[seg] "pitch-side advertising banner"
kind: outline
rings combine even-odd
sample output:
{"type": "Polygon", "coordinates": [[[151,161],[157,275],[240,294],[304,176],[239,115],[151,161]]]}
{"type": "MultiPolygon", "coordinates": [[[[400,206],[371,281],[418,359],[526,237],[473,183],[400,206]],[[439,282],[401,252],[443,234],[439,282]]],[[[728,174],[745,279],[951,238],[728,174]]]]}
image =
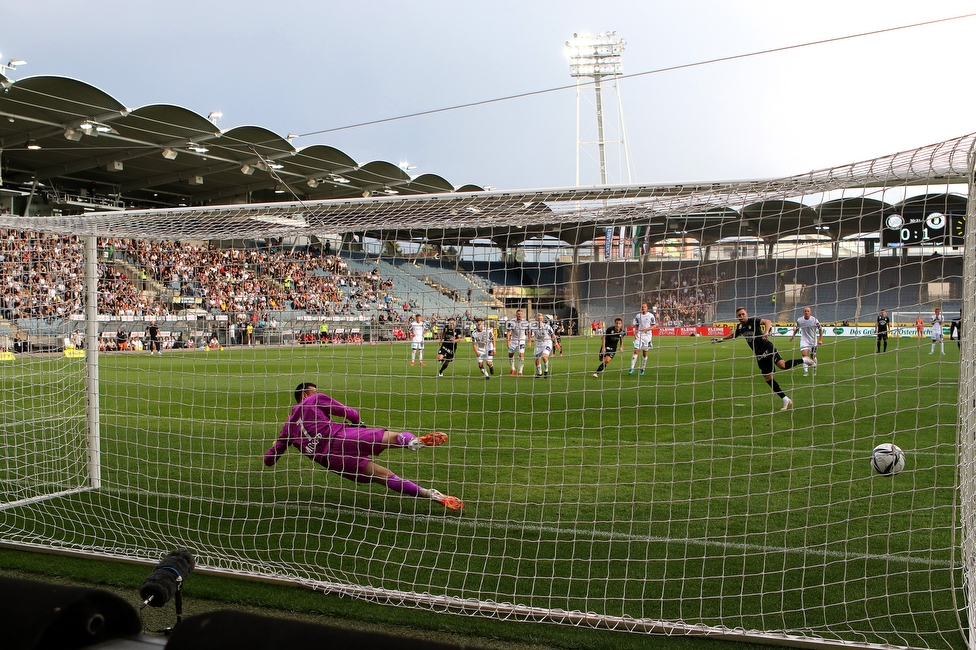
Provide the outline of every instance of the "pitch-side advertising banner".
{"type": "MultiPolygon", "coordinates": [[[[824,326],[823,331],[824,338],[833,337],[876,337],[876,329],[872,326],[864,327],[824,326]]],[[[889,337],[893,338],[904,337],[909,338],[918,336],[915,326],[905,327],[891,327],[889,331],[889,337]]],[[[771,334],[775,336],[793,336],[793,328],[788,326],[774,326],[771,334]]],[[[932,327],[927,325],[922,331],[922,338],[931,338],[932,327]]],[[[943,330],[945,337],[949,336],[949,328],[944,326],[943,330]]]]}

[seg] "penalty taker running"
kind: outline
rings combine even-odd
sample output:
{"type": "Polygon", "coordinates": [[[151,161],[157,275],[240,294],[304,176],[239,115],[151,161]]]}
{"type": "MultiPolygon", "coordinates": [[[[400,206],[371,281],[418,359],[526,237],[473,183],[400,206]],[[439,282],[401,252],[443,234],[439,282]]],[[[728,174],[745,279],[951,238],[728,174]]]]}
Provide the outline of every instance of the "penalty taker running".
{"type": "Polygon", "coordinates": [[[783,405],[781,411],[788,411],[794,403],[782,390],[774,378],[775,369],[787,370],[803,362],[799,359],[784,360],[768,337],[773,323],[769,319],[750,318],[747,311],[743,306],[736,309],[736,317],[739,323],[729,335],[724,337],[711,339],[712,344],[733,339],[742,336],[756,356],[758,367],[765,381],[782,400],[783,405]]]}
{"type": "Polygon", "coordinates": [[[264,465],[273,466],[290,445],[296,447],[304,456],[346,479],[363,483],[374,482],[382,484],[392,491],[437,502],[450,510],[462,510],[463,502],[459,499],[401,478],[388,469],[376,463],[372,457],[390,448],[398,447],[416,451],[446,443],[449,436],[440,432],[433,432],[419,437],[409,432],[394,432],[379,428],[369,428],[362,426],[359,412],[322,393],[318,393],[315,383],[305,382],[298,385],[294,394],[297,402],[274,444],[264,455],[264,465]],[[349,424],[331,420],[333,416],[347,420],[349,424]]]}

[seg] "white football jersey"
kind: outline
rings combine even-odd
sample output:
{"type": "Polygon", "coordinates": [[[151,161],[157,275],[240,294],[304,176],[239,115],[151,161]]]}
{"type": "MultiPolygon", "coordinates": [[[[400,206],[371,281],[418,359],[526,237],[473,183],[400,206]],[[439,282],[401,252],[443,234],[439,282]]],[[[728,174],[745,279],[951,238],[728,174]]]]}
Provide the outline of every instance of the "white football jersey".
{"type": "Polygon", "coordinates": [[[817,346],[819,334],[821,329],[821,324],[817,318],[812,316],[808,319],[801,316],[797,321],[795,332],[798,331],[801,336],[801,348],[808,349],[817,346]]]}
{"type": "Polygon", "coordinates": [[[418,322],[414,321],[409,324],[409,329],[411,336],[411,341],[416,343],[423,342],[424,338],[424,334],[428,328],[426,322],[418,322]]]}
{"type": "Polygon", "coordinates": [[[525,343],[530,326],[529,321],[523,320],[509,320],[507,323],[506,328],[509,335],[509,341],[513,343],[525,343]]]}
{"type": "Polygon", "coordinates": [[[650,328],[656,325],[656,319],[653,313],[649,311],[646,313],[641,312],[636,315],[633,323],[637,329],[639,334],[650,334],[650,331],[640,332],[646,328],[650,328]]]}
{"type": "Polygon", "coordinates": [[[545,343],[552,343],[554,336],[554,329],[547,323],[533,323],[531,327],[531,333],[536,344],[545,343]]]}
{"type": "Polygon", "coordinates": [[[482,331],[475,329],[471,331],[471,338],[473,343],[477,348],[479,352],[485,352],[494,350],[495,335],[493,329],[486,329],[482,331]]]}

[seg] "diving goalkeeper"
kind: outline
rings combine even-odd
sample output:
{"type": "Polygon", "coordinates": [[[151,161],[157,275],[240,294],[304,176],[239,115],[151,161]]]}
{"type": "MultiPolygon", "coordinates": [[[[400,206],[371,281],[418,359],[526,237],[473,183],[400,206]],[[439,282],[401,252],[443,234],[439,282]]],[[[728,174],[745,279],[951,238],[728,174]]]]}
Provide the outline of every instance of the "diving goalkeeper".
{"type": "Polygon", "coordinates": [[[273,466],[289,446],[294,446],[306,457],[347,479],[365,483],[372,482],[381,483],[391,490],[410,496],[434,500],[450,510],[461,510],[464,504],[460,499],[423,487],[399,477],[388,469],[376,463],[372,458],[387,449],[395,447],[418,450],[447,442],[447,434],[434,432],[418,437],[409,432],[394,432],[379,428],[361,427],[359,412],[342,404],[324,393],[318,393],[315,383],[304,382],[295,389],[295,398],[297,402],[274,444],[264,455],[264,465],[273,466]],[[332,416],[347,420],[349,423],[333,421],[332,416]]]}

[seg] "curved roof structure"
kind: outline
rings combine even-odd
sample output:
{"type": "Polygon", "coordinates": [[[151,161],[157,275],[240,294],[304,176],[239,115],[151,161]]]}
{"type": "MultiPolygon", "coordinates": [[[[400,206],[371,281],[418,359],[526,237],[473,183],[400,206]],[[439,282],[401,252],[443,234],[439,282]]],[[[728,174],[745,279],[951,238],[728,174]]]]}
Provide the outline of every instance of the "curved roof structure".
{"type": "MultiPolygon", "coordinates": [[[[1,189],[9,193],[43,193],[44,198],[66,213],[88,210],[147,208],[293,200],[339,199],[399,193],[424,194],[455,192],[454,186],[441,176],[426,174],[413,178],[393,163],[378,160],[360,166],[350,155],[323,144],[297,149],[285,138],[261,126],[239,126],[222,132],[210,119],[179,106],[158,103],[131,110],[107,93],[82,81],[58,76],[37,76],[15,81],[0,77],[0,141],[1,189]]],[[[464,191],[481,191],[480,187],[465,184],[464,191]]]]}
{"type": "MultiPolygon", "coordinates": [[[[210,119],[178,106],[157,103],[132,110],[101,90],[78,80],[54,76],[31,77],[14,81],[0,75],[0,145],[0,193],[38,197],[63,215],[137,209],[154,214],[162,208],[164,222],[182,237],[190,226],[181,220],[191,214],[223,214],[231,205],[250,216],[234,216],[224,237],[259,236],[272,224],[276,233],[304,233],[313,221],[320,232],[354,232],[384,240],[424,238],[428,241],[463,244],[474,239],[489,239],[506,249],[534,237],[553,236],[574,246],[604,236],[607,227],[640,227],[640,236],[654,242],[676,237],[696,239],[705,246],[731,238],[760,238],[769,243],[783,236],[828,235],[835,241],[858,233],[879,231],[883,217],[901,210],[906,214],[965,214],[966,197],[948,193],[922,195],[893,206],[867,197],[830,200],[811,207],[803,197],[830,196],[830,191],[914,185],[930,187],[932,178],[944,179],[947,185],[968,182],[968,161],[976,133],[904,153],[784,178],[704,183],[493,191],[469,184],[455,188],[445,177],[430,172],[414,177],[393,162],[377,161],[359,164],[347,153],[320,143],[296,150],[289,140],[261,126],[241,126],[221,131],[210,119]]],[[[126,227],[127,212],[112,226],[122,232],[126,227]]]]}

